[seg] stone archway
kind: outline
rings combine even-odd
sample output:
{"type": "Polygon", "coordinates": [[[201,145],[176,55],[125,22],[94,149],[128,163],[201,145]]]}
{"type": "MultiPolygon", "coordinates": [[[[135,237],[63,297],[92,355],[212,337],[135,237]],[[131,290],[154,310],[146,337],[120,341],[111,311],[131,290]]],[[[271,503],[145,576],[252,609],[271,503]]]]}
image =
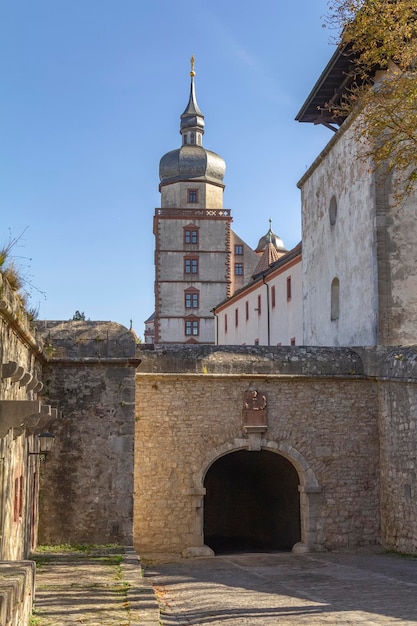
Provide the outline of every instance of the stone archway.
{"type": "MultiPolygon", "coordinates": [[[[319,539],[318,524],[320,517],[322,489],[317,480],[314,472],[302,454],[285,441],[276,441],[265,439],[259,439],[259,451],[264,451],[282,457],[287,460],[297,473],[299,481],[298,487],[300,511],[300,539],[293,547],[293,551],[302,552],[313,550],[322,550],[321,543],[319,539]]],[[[204,527],[205,517],[203,504],[206,504],[206,478],[213,466],[224,457],[239,451],[247,451],[251,454],[257,454],[251,449],[248,439],[237,438],[212,450],[208,453],[202,466],[202,472],[198,480],[199,486],[192,489],[191,494],[195,499],[196,515],[196,530],[200,539],[195,548],[190,547],[190,554],[203,554],[207,548],[204,544],[205,539],[212,531],[204,527]]]]}
{"type": "Polygon", "coordinates": [[[237,551],[260,551],[291,550],[293,546],[301,540],[299,477],[294,465],[284,456],[265,450],[258,451],[238,450],[222,456],[213,463],[206,474],[204,484],[206,492],[204,503],[204,543],[218,553],[237,551]]]}

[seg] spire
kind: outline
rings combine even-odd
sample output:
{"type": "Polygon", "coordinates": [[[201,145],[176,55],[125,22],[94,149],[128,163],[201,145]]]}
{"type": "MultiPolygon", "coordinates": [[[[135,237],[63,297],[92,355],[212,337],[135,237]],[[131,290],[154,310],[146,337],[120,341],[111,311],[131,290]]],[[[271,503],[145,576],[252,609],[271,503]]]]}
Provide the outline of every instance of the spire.
{"type": "Polygon", "coordinates": [[[190,61],[191,65],[191,69],[190,73],[191,81],[189,101],[185,110],[181,116],[180,132],[183,138],[183,145],[202,145],[202,136],[204,133],[204,116],[199,108],[196,100],[194,83],[195,73],[194,67],[195,61],[194,56],[192,56],[190,61]]]}

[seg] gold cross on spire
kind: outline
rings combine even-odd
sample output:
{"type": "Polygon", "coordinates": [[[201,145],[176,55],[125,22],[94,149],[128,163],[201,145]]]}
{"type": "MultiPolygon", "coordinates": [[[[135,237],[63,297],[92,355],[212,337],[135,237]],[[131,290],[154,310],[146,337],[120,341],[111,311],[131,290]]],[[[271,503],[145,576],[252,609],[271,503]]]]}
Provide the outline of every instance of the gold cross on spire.
{"type": "Polygon", "coordinates": [[[195,62],[195,59],[193,54],[190,60],[191,66],[190,76],[193,77],[195,76],[194,66],[195,62]]]}

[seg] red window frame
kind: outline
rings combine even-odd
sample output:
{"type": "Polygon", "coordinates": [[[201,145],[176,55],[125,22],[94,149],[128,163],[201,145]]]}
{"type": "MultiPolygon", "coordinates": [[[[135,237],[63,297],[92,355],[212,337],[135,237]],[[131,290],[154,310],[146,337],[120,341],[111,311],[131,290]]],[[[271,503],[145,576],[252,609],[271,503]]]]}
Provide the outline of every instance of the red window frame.
{"type": "Polygon", "coordinates": [[[190,275],[188,274],[197,275],[199,272],[199,258],[197,257],[184,257],[184,274],[190,275]]]}

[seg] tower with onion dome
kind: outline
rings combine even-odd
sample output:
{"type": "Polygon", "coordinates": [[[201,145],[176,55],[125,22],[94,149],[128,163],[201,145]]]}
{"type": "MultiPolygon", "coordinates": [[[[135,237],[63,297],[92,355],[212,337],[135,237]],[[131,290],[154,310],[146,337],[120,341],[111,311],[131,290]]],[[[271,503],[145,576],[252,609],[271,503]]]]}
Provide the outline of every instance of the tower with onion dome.
{"type": "Polygon", "coordinates": [[[159,168],[161,201],[161,208],[156,209],[154,219],[155,251],[155,294],[154,343],[215,343],[215,321],[211,308],[229,294],[231,282],[230,251],[230,211],[223,208],[225,162],[219,155],[203,147],[204,117],[197,103],[195,92],[194,58],[191,58],[191,82],[189,100],[180,120],[181,147],[169,152],[162,157],[159,168]]]}

